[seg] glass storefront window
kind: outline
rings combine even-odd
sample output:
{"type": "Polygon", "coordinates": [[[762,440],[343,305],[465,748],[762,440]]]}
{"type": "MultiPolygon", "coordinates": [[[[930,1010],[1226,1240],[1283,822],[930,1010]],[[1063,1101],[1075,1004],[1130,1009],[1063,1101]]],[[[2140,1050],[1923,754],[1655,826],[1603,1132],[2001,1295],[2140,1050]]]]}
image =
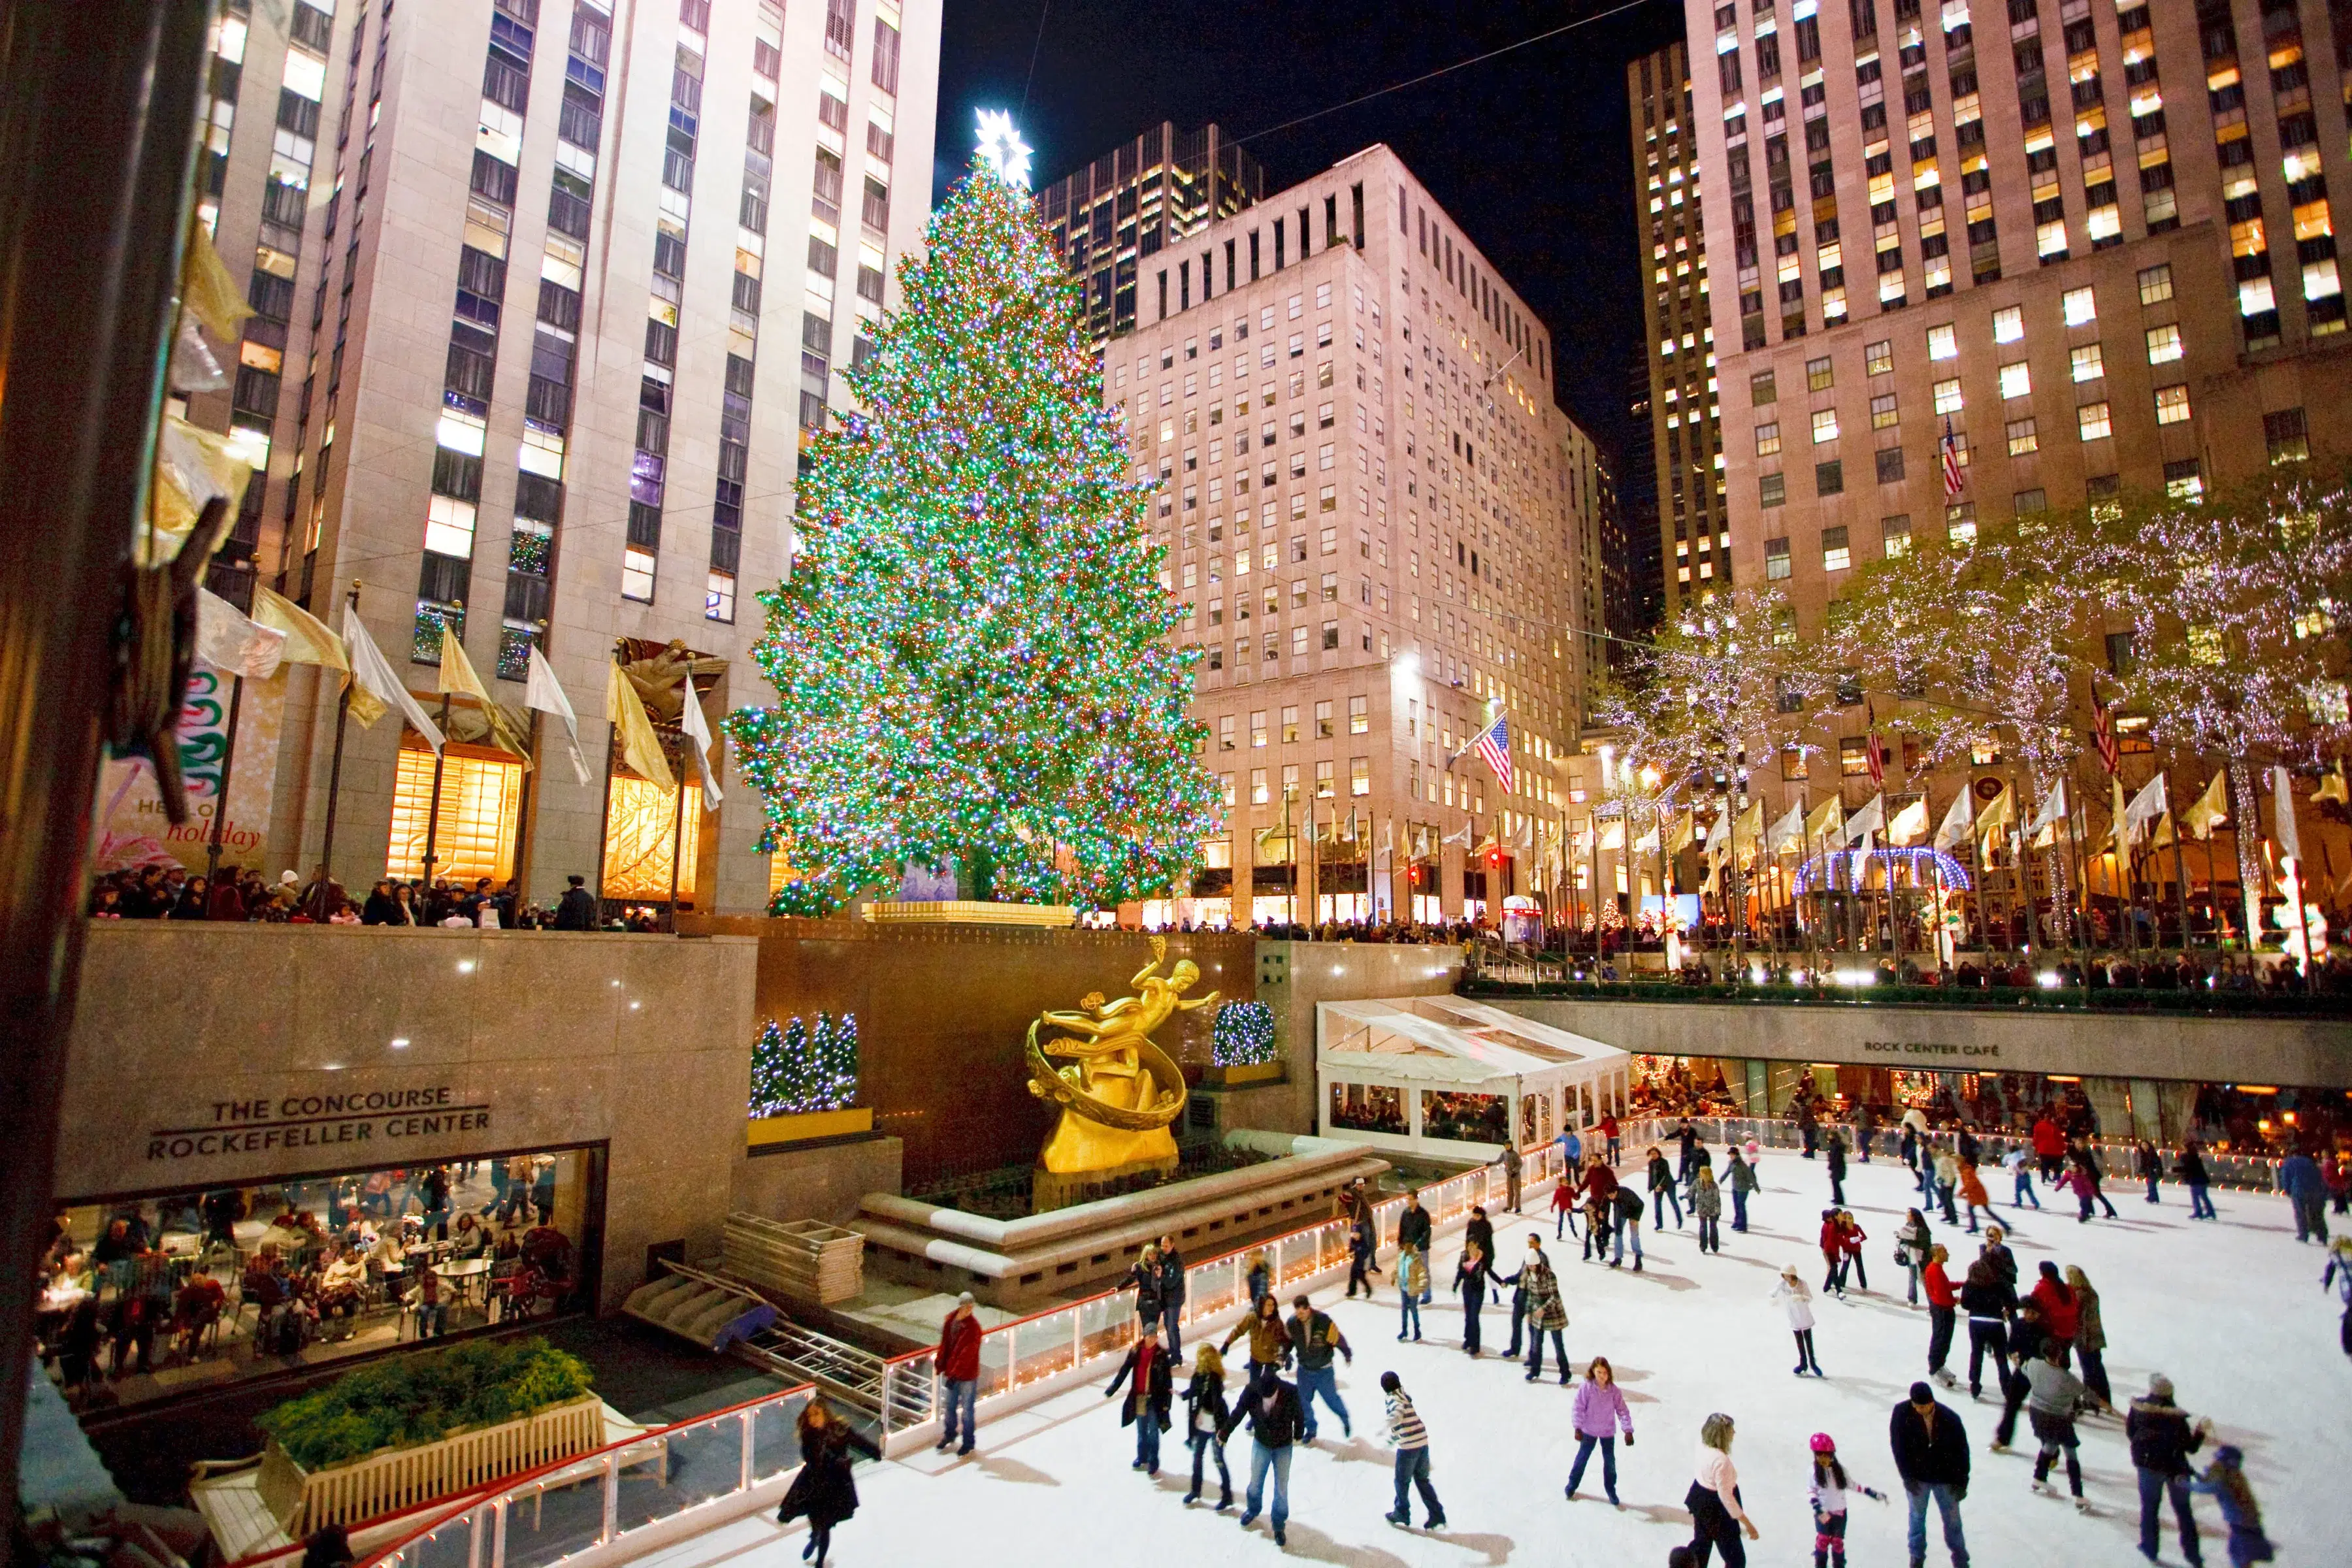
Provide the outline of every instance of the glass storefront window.
{"type": "Polygon", "coordinates": [[[37,1294],[42,1362],[74,1399],[102,1381],[124,1405],[367,1353],[415,1340],[588,1309],[596,1299],[598,1263],[592,1242],[603,1234],[604,1152],[578,1147],[291,1178],[62,1206],[37,1294]]]}
{"type": "Polygon", "coordinates": [[[698,786],[688,787],[680,833],[678,790],[614,772],[611,778],[605,840],[603,895],[606,899],[668,902],[672,889],[671,868],[674,850],[678,861],[676,885],[681,899],[690,899],[696,883],[702,809],[698,786]]]}
{"type": "Polygon", "coordinates": [[[1408,1130],[1402,1091],[1392,1087],[1334,1082],[1331,1086],[1331,1124],[1334,1128],[1405,1135],[1408,1130]]]}
{"type": "Polygon", "coordinates": [[[1422,1136],[1432,1139],[1501,1144],[1508,1141],[1507,1100],[1503,1096],[1424,1089],[1422,1093],[1422,1136]]]}
{"type": "Polygon", "coordinates": [[[387,877],[410,880],[421,878],[428,824],[434,828],[435,876],[469,883],[486,876],[501,885],[513,875],[522,773],[519,760],[472,752],[452,742],[445,749],[437,823],[431,821],[435,757],[429,750],[404,748],[399,751],[387,854],[387,877]]]}

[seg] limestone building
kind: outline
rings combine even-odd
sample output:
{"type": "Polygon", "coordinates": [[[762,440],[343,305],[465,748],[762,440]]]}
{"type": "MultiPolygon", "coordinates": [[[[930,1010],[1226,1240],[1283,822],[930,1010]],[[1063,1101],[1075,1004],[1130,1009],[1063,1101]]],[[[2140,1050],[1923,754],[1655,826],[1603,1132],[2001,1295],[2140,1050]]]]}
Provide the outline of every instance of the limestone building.
{"type": "MultiPolygon", "coordinates": [[[[677,801],[607,760],[607,668],[675,641],[699,658],[713,715],[765,689],[748,657],[762,616],[752,594],[787,572],[798,443],[848,397],[837,371],[861,355],[929,212],[940,27],[938,0],[658,0],[631,8],[586,0],[341,0],[266,6],[229,0],[216,30],[205,216],[257,310],[235,345],[235,387],[195,399],[190,411],[265,458],[216,585],[241,595],[255,577],[336,624],[352,583],[373,638],[432,707],[442,637],[457,635],[497,701],[520,713],[530,649],[544,651],[578,711],[588,782],[576,781],[558,725],[539,719],[534,770],[488,745],[460,698],[440,786],[436,874],[526,878],[532,897],[551,900],[576,872],[614,899],[667,899],[677,801]]],[[[434,755],[393,716],[343,736],[333,869],[356,892],[383,873],[417,874],[433,799],[434,755]]],[[[319,858],[334,760],[335,690],[302,668],[287,679],[261,864],[269,873],[319,858]]],[[[709,817],[688,802],[678,871],[684,902],[747,910],[766,895],[757,803],[727,768],[731,797],[709,817]]]]}
{"type": "Polygon", "coordinates": [[[1206,763],[1223,784],[1229,822],[1192,888],[1145,910],[1148,919],[1271,920],[1497,911],[1507,895],[1532,896],[1561,800],[1551,765],[1578,731],[1587,654],[1571,631],[1597,590],[1598,454],[1553,402],[1550,335],[1391,151],[1377,145],[1170,246],[1138,270],[1138,325],[1105,349],[1104,397],[1124,413],[1138,477],[1160,480],[1151,526],[1167,551],[1165,584],[1186,612],[1177,636],[1202,650],[1195,714],[1208,728],[1206,763]],[[1515,790],[1465,748],[1498,715],[1509,721],[1515,790]]]}

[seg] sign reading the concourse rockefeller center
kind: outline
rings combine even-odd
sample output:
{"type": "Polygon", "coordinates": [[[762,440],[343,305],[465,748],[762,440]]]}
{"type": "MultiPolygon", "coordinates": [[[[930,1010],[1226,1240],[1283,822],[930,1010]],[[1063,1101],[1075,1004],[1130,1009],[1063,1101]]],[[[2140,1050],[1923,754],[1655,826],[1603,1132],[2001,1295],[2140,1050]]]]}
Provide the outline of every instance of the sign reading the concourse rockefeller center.
{"type": "Polygon", "coordinates": [[[423,1088],[358,1089],[343,1092],[296,1092],[281,1096],[212,1101],[186,1125],[152,1130],[147,1134],[147,1159],[153,1162],[245,1153],[340,1148],[360,1156],[381,1151],[396,1157],[404,1140],[484,1131],[490,1127],[491,1109],[488,1103],[462,1103],[451,1085],[423,1088]]]}

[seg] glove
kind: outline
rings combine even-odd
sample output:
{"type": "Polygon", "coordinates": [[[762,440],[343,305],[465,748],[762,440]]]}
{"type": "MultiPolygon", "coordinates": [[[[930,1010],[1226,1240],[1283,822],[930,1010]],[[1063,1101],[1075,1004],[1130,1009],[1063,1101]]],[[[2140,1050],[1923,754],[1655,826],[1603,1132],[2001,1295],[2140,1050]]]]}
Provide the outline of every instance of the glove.
{"type": "Polygon", "coordinates": [[[1634,1446],[1634,1435],[1628,1431],[1625,1437],[1625,1443],[1628,1448],[1634,1446]]]}

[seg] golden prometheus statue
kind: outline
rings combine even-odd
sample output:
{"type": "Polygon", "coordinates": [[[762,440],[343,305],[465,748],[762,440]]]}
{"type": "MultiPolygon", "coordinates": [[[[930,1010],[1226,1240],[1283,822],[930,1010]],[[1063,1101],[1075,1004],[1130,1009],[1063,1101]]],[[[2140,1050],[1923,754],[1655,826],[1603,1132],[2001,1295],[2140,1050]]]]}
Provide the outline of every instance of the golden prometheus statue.
{"type": "MultiPolygon", "coordinates": [[[[1200,979],[1198,966],[1181,959],[1165,978],[1158,973],[1165,960],[1165,938],[1150,938],[1154,957],[1130,982],[1139,994],[1105,1002],[1099,993],[1088,994],[1077,1010],[1047,1010],[1029,1027],[1026,1051],[1033,1095],[1058,1105],[1061,1112],[1038,1157],[1041,1173],[1103,1180],[1149,1167],[1172,1173],[1179,1156],[1169,1125],[1182,1112],[1186,1099],[1181,1071],[1150,1036],[1177,1012],[1215,1007],[1219,993],[1187,1001],[1181,995],[1200,979]],[[1040,1030],[1057,1031],[1041,1042],[1040,1030]]],[[[1040,1181],[1040,1197],[1084,1185],[1040,1181]]]]}

